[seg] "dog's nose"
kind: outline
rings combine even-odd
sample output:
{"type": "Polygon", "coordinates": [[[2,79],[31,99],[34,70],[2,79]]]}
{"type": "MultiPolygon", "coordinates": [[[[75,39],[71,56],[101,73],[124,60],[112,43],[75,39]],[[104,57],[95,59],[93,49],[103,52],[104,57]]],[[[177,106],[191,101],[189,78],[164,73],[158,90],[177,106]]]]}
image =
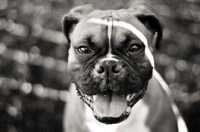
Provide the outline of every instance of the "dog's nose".
{"type": "Polygon", "coordinates": [[[122,68],[122,64],[116,61],[112,60],[106,60],[102,61],[95,65],[95,70],[100,74],[105,73],[103,72],[115,73],[119,73],[120,72],[122,68]]]}

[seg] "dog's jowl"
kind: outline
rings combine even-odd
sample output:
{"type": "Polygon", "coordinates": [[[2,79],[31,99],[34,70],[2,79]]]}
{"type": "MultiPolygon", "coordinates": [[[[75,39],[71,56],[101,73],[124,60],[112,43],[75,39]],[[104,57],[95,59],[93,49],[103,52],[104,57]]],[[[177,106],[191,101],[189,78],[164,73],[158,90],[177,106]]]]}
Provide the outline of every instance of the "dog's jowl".
{"type": "Polygon", "coordinates": [[[67,132],[179,132],[187,132],[185,124],[180,115],[177,108],[173,102],[167,85],[156,71],[154,65],[153,50],[156,50],[159,46],[160,41],[162,37],[162,23],[151,7],[144,5],[136,5],[128,9],[114,10],[102,10],[94,9],[90,4],[73,8],[63,19],[63,30],[65,35],[69,42],[67,46],[69,51],[68,60],[68,68],[72,84],[70,87],[70,99],[66,106],[64,117],[64,130],[67,132]]]}

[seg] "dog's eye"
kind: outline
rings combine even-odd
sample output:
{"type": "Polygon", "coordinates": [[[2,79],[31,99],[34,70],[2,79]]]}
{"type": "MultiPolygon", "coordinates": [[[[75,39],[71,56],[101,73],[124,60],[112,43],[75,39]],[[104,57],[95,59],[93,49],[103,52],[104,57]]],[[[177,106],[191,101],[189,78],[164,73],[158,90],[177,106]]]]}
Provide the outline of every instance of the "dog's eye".
{"type": "Polygon", "coordinates": [[[87,48],[88,47],[83,46],[82,46],[78,48],[78,51],[83,54],[88,54],[92,52],[87,48]]]}
{"type": "Polygon", "coordinates": [[[133,44],[128,51],[131,52],[135,52],[140,50],[141,48],[142,47],[138,44],[133,44]]]}

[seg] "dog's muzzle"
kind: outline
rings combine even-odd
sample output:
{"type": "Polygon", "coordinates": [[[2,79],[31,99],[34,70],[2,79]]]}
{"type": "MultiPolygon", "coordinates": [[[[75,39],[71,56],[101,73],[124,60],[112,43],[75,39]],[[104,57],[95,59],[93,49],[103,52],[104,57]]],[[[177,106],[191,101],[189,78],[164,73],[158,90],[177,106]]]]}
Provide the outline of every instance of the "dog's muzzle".
{"type": "Polygon", "coordinates": [[[96,63],[94,70],[94,81],[96,77],[97,78],[100,78],[105,79],[104,81],[106,85],[107,86],[103,87],[99,86],[100,90],[100,92],[94,95],[88,95],[83,92],[77,85],[77,88],[78,94],[81,98],[93,111],[95,118],[101,122],[108,124],[121,122],[122,121],[128,117],[131,112],[131,109],[134,104],[141,98],[142,98],[146,91],[147,83],[138,90],[130,94],[126,94],[120,91],[121,90],[126,88],[122,87],[119,87],[120,80],[124,82],[125,70],[124,66],[128,67],[119,60],[114,58],[105,58],[96,63]]]}

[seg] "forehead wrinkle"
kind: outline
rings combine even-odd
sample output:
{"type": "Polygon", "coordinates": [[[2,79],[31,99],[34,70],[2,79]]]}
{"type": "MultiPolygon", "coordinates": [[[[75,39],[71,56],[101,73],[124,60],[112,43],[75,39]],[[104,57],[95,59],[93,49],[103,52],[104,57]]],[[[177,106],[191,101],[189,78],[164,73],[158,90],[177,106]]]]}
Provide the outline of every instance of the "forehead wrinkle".
{"type": "Polygon", "coordinates": [[[122,44],[126,44],[132,42],[137,42],[142,43],[142,41],[134,34],[128,30],[124,31],[123,32],[120,28],[121,31],[117,31],[116,29],[116,31],[120,33],[115,34],[117,35],[118,34],[117,39],[117,43],[122,44]]]}
{"type": "Polygon", "coordinates": [[[86,40],[86,38],[91,37],[93,41],[97,41],[98,39],[96,38],[100,38],[99,36],[105,37],[104,36],[106,35],[104,31],[106,29],[106,25],[105,27],[94,23],[88,24],[90,23],[81,22],[79,23],[78,23],[74,30],[73,34],[72,32],[72,37],[71,41],[75,43],[76,43],[86,40]],[[94,30],[95,29],[97,30],[94,30]]]}

